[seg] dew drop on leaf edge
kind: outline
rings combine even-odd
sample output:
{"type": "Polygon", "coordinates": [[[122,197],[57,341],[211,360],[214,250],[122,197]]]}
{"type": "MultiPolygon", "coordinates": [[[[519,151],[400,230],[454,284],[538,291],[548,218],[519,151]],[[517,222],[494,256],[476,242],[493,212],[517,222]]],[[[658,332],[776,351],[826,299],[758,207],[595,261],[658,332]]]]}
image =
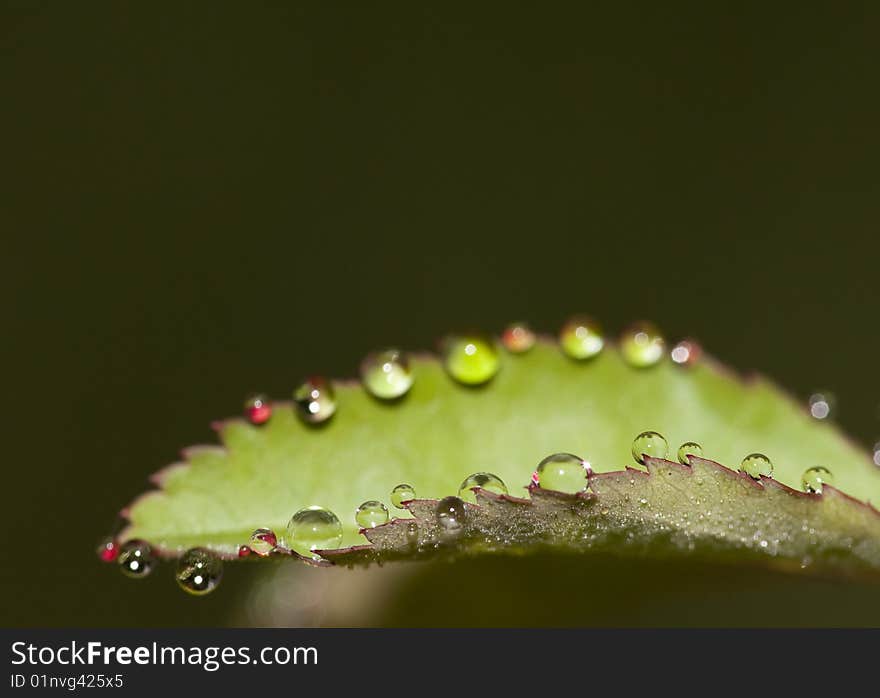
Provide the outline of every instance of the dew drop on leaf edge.
{"type": "Polygon", "coordinates": [[[531,329],[528,324],[521,322],[515,322],[508,325],[503,332],[501,338],[502,345],[511,353],[520,354],[529,351],[534,345],[536,341],[535,333],[531,329]]]}
{"type": "Polygon", "coordinates": [[[447,496],[439,501],[436,507],[436,512],[437,524],[440,529],[441,533],[444,537],[456,537],[462,533],[467,519],[467,510],[465,504],[459,497],[453,496],[447,496]]]}
{"type": "Polygon", "coordinates": [[[567,493],[575,493],[584,491],[587,487],[590,470],[589,464],[580,457],[570,453],[554,453],[541,460],[535,471],[537,484],[540,488],[567,493]]]}
{"type": "Polygon", "coordinates": [[[416,493],[414,489],[410,484],[402,483],[394,487],[391,492],[390,497],[391,502],[394,507],[400,509],[406,509],[401,503],[415,499],[416,493]]]}
{"type": "Polygon", "coordinates": [[[500,358],[497,348],[491,338],[480,335],[452,335],[445,338],[442,344],[443,363],[446,370],[450,376],[461,384],[473,386],[484,384],[493,378],[497,373],[500,367],[500,358]]]}
{"type": "Polygon", "coordinates": [[[508,494],[508,490],[502,479],[496,475],[486,472],[478,472],[470,475],[461,482],[458,492],[458,497],[467,502],[474,504],[477,502],[472,488],[478,487],[489,492],[500,495],[503,494],[508,494]]]}
{"type": "Polygon", "coordinates": [[[146,541],[135,539],[128,541],[122,545],[117,561],[123,574],[131,578],[138,579],[148,576],[152,570],[155,564],[155,559],[151,547],[146,541]]]}
{"type": "Polygon", "coordinates": [[[805,492],[813,494],[821,494],[823,490],[824,485],[832,485],[834,480],[833,474],[828,468],[821,466],[815,466],[806,470],[802,476],[802,487],[805,492]]]}
{"type": "Polygon", "coordinates": [[[647,368],[655,365],[663,358],[665,351],[665,340],[656,326],[648,322],[639,322],[631,325],[621,334],[619,345],[622,357],[629,365],[638,368],[647,368]]]}
{"type": "Polygon", "coordinates": [[[751,453],[744,458],[741,463],[740,470],[756,480],[762,476],[767,477],[771,477],[773,472],[773,465],[771,460],[765,455],[761,453],[751,453]]]}
{"type": "Polygon", "coordinates": [[[329,381],[320,376],[312,376],[302,383],[293,393],[293,400],[299,416],[306,422],[312,424],[318,424],[326,421],[332,417],[336,410],[336,403],[335,392],[329,381]]]}
{"type": "Polygon", "coordinates": [[[190,594],[200,596],[211,592],[219,585],[223,574],[223,566],[221,560],[205,549],[195,548],[188,551],[178,560],[175,577],[180,588],[190,594]]]}
{"type": "Polygon", "coordinates": [[[583,315],[575,315],[566,322],[560,330],[559,340],[563,353],[573,359],[582,361],[595,357],[603,350],[605,343],[604,335],[601,325],[589,316],[583,315]]]}
{"type": "Polygon", "coordinates": [[[688,456],[702,457],[703,453],[702,446],[696,442],[690,441],[682,444],[680,446],[677,453],[678,461],[685,465],[689,465],[688,456]]]}
{"type": "Polygon", "coordinates": [[[320,555],[314,553],[315,550],[326,550],[338,548],[342,540],[343,534],[342,524],[336,514],[322,506],[310,506],[296,512],[291,518],[287,527],[287,537],[286,541],[289,548],[301,555],[315,559],[320,559],[320,555]]]}
{"type": "Polygon", "coordinates": [[[389,512],[386,506],[382,502],[375,500],[369,500],[362,503],[357,509],[355,515],[356,522],[360,528],[373,528],[377,526],[385,524],[389,521],[389,512]]]}
{"type": "Polygon", "coordinates": [[[249,541],[248,547],[250,551],[262,557],[271,554],[277,545],[277,536],[271,529],[265,528],[258,528],[252,534],[249,541]]]}
{"type": "Polygon", "coordinates": [[[384,400],[391,400],[399,398],[408,392],[414,383],[414,375],[407,357],[402,351],[395,349],[387,349],[382,351],[369,354],[361,363],[360,371],[362,382],[367,391],[375,397],[384,400]]]}
{"type": "Polygon", "coordinates": [[[271,403],[265,395],[261,394],[253,394],[246,399],[244,405],[244,411],[250,423],[256,426],[262,425],[269,421],[272,414],[272,408],[271,403]]]}
{"type": "Polygon", "coordinates": [[[96,548],[96,553],[102,562],[108,563],[116,561],[120,552],[120,547],[117,541],[111,537],[103,538],[96,548]]]}
{"type": "Polygon", "coordinates": [[[655,431],[644,431],[637,436],[633,441],[631,451],[633,459],[638,463],[644,465],[645,461],[644,456],[649,456],[654,458],[665,459],[668,454],[668,443],[663,435],[655,431]]]}

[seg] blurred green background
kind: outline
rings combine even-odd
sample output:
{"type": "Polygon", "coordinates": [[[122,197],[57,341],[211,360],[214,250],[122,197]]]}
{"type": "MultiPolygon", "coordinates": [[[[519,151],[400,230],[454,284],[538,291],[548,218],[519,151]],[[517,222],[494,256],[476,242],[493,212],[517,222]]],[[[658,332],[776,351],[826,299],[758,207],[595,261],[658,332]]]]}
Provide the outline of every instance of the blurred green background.
{"type": "MultiPolygon", "coordinates": [[[[837,3],[818,9],[792,3],[626,3],[520,7],[513,3],[148,3],[3,2],[0,17],[0,128],[2,147],[3,304],[7,407],[3,506],[6,561],[0,568],[0,625],[130,625],[259,622],[239,609],[258,573],[252,566],[231,566],[221,591],[198,601],[180,594],[164,569],[139,585],[97,562],[92,549],[119,509],[146,486],[146,477],[190,443],[215,441],[209,422],[238,411],[244,394],[259,389],[284,398],[305,373],[352,376],[363,353],[382,345],[429,349],[444,331],[464,326],[495,330],[520,317],[551,332],[573,311],[590,311],[614,331],[633,319],[652,318],[671,336],[692,335],[735,368],[763,371],[800,396],[828,387],[839,397],[839,422],[865,445],[880,437],[878,359],[880,96],[877,89],[879,7],[872,3],[837,3]]],[[[656,573],[656,608],[631,606],[633,580],[649,573],[632,562],[583,568],[566,559],[522,574],[521,581],[556,573],[572,595],[591,586],[611,598],[621,576],[630,612],[575,615],[580,622],[676,622],[667,600],[703,577],[720,581],[719,601],[702,622],[760,622],[759,597],[788,605],[779,622],[797,623],[810,598],[820,598],[824,622],[879,622],[875,590],[816,583],[792,603],[784,580],[680,568],[656,573]]],[[[444,601],[476,622],[530,621],[529,610],[505,616],[479,594],[512,594],[492,560],[470,566],[483,583],[471,598],[444,601]]],[[[386,622],[431,623],[422,611],[403,597],[386,622]]],[[[434,575],[433,602],[443,607],[444,570],[434,575]]],[[[541,610],[534,622],[565,623],[541,610]]]]}

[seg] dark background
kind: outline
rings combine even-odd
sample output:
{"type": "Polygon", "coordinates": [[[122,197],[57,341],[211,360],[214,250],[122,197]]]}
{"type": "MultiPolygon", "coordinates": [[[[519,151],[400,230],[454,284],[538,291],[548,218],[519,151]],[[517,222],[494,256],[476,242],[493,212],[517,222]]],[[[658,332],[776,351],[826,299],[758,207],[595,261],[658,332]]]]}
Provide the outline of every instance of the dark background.
{"type": "Polygon", "coordinates": [[[163,577],[136,586],[94,560],[93,546],[153,470],[175,459],[181,445],[214,440],[208,422],[239,410],[242,396],[257,388],[283,398],[305,373],[352,376],[362,354],[380,345],[428,348],[450,327],[496,329],[519,317],[551,332],[573,311],[592,312],[614,331],[634,318],[653,318],[670,336],[693,335],[736,368],[761,370],[801,396],[823,386],[837,393],[842,426],[867,445],[879,435],[878,322],[879,9],[871,3],[839,3],[811,10],[799,3],[616,3],[612,6],[423,3],[55,3],[3,1],[0,17],[0,151],[6,417],[3,490],[5,557],[0,573],[1,625],[221,624],[248,575],[230,569],[226,592],[194,602],[163,577]]]}

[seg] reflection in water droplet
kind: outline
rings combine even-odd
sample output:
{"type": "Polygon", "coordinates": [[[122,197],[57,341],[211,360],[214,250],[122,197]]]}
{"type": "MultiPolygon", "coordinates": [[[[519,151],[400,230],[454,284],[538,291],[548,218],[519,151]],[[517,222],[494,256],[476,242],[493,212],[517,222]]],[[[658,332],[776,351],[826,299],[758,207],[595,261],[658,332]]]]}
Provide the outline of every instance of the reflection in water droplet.
{"type": "Polygon", "coordinates": [[[538,465],[536,471],[538,486],[544,489],[568,493],[576,493],[586,490],[588,483],[588,477],[591,472],[590,464],[574,454],[566,453],[557,453],[546,457],[538,465]]]}
{"type": "Polygon", "coordinates": [[[479,385],[487,382],[495,376],[500,367],[499,353],[494,343],[490,338],[477,335],[460,336],[456,335],[445,338],[443,345],[443,359],[446,370],[457,381],[466,385],[479,385]]]}
{"type": "Polygon", "coordinates": [[[830,470],[822,466],[816,466],[808,469],[803,473],[802,480],[802,486],[805,492],[816,494],[821,494],[823,490],[824,485],[832,485],[834,480],[833,475],[830,470]]]}
{"type": "Polygon", "coordinates": [[[238,558],[244,558],[249,557],[252,553],[251,549],[246,545],[240,545],[238,551],[238,558]]]}
{"type": "Polygon", "coordinates": [[[646,322],[640,322],[632,325],[622,333],[620,340],[620,350],[623,358],[629,365],[639,368],[644,368],[652,366],[658,363],[664,355],[665,342],[659,331],[653,324],[646,322]]]}
{"type": "Polygon", "coordinates": [[[135,539],[127,542],[122,545],[118,558],[118,563],[122,572],[127,576],[134,578],[143,578],[150,574],[154,566],[155,562],[150,545],[144,541],[135,539]]]}
{"type": "Polygon", "coordinates": [[[639,434],[633,441],[631,451],[633,457],[636,462],[640,464],[645,464],[644,456],[648,456],[656,458],[665,459],[668,453],[668,444],[664,436],[655,431],[646,431],[639,434]]]}
{"type": "Polygon", "coordinates": [[[458,497],[470,503],[476,503],[476,498],[471,488],[478,487],[489,492],[496,494],[508,494],[508,490],[504,482],[497,476],[491,473],[483,472],[479,472],[470,475],[461,482],[458,492],[458,497]]]}
{"type": "Polygon", "coordinates": [[[363,528],[372,528],[387,523],[389,519],[389,513],[387,507],[382,503],[376,500],[369,500],[361,504],[356,511],[355,517],[357,525],[363,528]]]}
{"type": "Polygon", "coordinates": [[[96,553],[101,561],[109,563],[114,561],[118,558],[120,550],[118,543],[111,537],[107,537],[100,542],[96,549],[96,553]]]}
{"type": "Polygon", "coordinates": [[[502,343],[506,349],[512,353],[522,353],[526,352],[532,348],[536,341],[536,337],[534,333],[526,323],[522,322],[518,322],[509,324],[502,334],[502,343]]]}
{"type": "Polygon", "coordinates": [[[383,351],[369,354],[362,362],[360,369],[362,381],[366,389],[375,397],[388,400],[398,398],[405,394],[411,387],[414,381],[414,376],[409,364],[408,359],[404,353],[396,349],[388,349],[383,351]]]}
{"type": "Polygon", "coordinates": [[[331,384],[323,378],[318,376],[311,376],[293,392],[293,399],[300,417],[305,421],[312,424],[322,423],[329,419],[334,413],[336,409],[335,393],[331,384]]]}
{"type": "Polygon", "coordinates": [[[832,394],[826,391],[813,393],[809,398],[808,403],[809,411],[812,417],[819,420],[827,419],[832,416],[836,404],[836,400],[832,394]]]}
{"type": "Polygon", "coordinates": [[[576,315],[568,320],[560,330],[559,339],[562,350],[568,356],[574,359],[581,360],[589,359],[599,354],[605,346],[604,333],[598,322],[585,315],[576,315]]]}
{"type": "Polygon", "coordinates": [[[270,418],[272,414],[272,408],[271,404],[266,396],[261,394],[250,395],[245,401],[244,406],[245,413],[249,421],[255,425],[261,425],[266,423],[270,418]]]}
{"type": "Polygon", "coordinates": [[[400,509],[405,509],[402,503],[415,499],[416,493],[414,489],[411,485],[403,483],[395,486],[391,492],[390,497],[391,502],[394,507],[400,509]]]}
{"type": "Polygon", "coordinates": [[[310,506],[295,513],[291,518],[287,527],[287,539],[288,547],[303,556],[310,556],[314,559],[320,559],[320,555],[312,551],[334,549],[338,548],[342,540],[343,530],[341,523],[336,515],[331,511],[319,506],[310,506]]]}
{"type": "Polygon", "coordinates": [[[752,453],[745,457],[741,463],[740,470],[755,479],[760,479],[761,476],[767,477],[771,477],[773,472],[773,464],[767,456],[761,453],[752,453]]]}
{"type": "Polygon", "coordinates": [[[442,534],[446,537],[456,537],[462,533],[467,519],[467,511],[464,503],[460,498],[453,496],[448,496],[439,501],[436,509],[437,523],[440,528],[442,534]]]}
{"type": "Polygon", "coordinates": [[[670,357],[675,364],[682,366],[691,366],[698,362],[702,352],[701,346],[693,340],[682,340],[676,344],[670,352],[670,357]]]}
{"type": "Polygon", "coordinates": [[[677,455],[680,463],[687,465],[689,465],[688,456],[702,457],[703,453],[703,450],[700,444],[695,442],[685,442],[679,447],[677,455]]]}
{"type": "Polygon", "coordinates": [[[272,553],[277,545],[277,536],[271,529],[263,528],[258,528],[251,534],[249,546],[250,550],[260,556],[266,556],[272,553]]]}
{"type": "Polygon", "coordinates": [[[204,595],[214,590],[219,584],[222,578],[223,571],[222,562],[216,557],[206,550],[201,548],[196,548],[188,551],[182,556],[178,562],[176,573],[176,579],[179,586],[185,591],[194,595],[204,595]]]}

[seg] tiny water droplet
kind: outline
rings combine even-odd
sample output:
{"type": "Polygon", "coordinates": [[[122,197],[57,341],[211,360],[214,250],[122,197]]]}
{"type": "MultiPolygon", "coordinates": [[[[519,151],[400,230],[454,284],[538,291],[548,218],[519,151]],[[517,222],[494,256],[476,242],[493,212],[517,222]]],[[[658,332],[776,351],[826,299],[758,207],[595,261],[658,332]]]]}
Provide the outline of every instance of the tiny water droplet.
{"type": "Polygon", "coordinates": [[[698,343],[692,340],[682,340],[675,345],[670,352],[670,357],[675,364],[682,366],[691,366],[698,362],[702,354],[702,348],[698,343]]]}
{"type": "Polygon", "coordinates": [[[277,545],[277,536],[271,529],[263,528],[258,528],[252,534],[250,538],[249,549],[254,553],[262,557],[271,554],[277,545]]]}
{"type": "Polygon", "coordinates": [[[374,396],[381,399],[389,400],[399,398],[409,391],[414,381],[414,376],[407,357],[404,353],[396,349],[389,349],[369,354],[362,362],[360,369],[362,381],[366,389],[374,396]]]}
{"type": "Polygon", "coordinates": [[[495,376],[500,367],[499,353],[494,343],[490,338],[477,335],[454,335],[446,338],[443,342],[443,355],[444,365],[448,373],[457,381],[466,385],[479,385],[487,382],[495,376]]]}
{"type": "Polygon", "coordinates": [[[832,416],[836,405],[836,400],[832,394],[826,391],[822,391],[811,394],[808,400],[808,405],[810,414],[814,419],[823,420],[832,416]]]}
{"type": "Polygon", "coordinates": [[[261,425],[267,423],[272,414],[272,407],[270,402],[266,396],[261,394],[250,395],[245,401],[244,406],[245,413],[249,421],[255,425],[261,425]]]}
{"type": "Polygon", "coordinates": [[[472,488],[479,487],[482,489],[495,494],[508,494],[508,490],[504,482],[497,476],[491,473],[483,472],[477,472],[464,479],[460,485],[458,492],[458,497],[474,505],[477,501],[472,488]]]}
{"type": "Polygon", "coordinates": [[[756,480],[762,476],[767,477],[771,477],[773,472],[773,465],[770,459],[765,455],[761,453],[753,453],[746,456],[741,463],[740,470],[756,480]]]}
{"type": "Polygon", "coordinates": [[[387,507],[382,503],[376,500],[370,500],[362,503],[358,508],[355,515],[356,523],[362,528],[372,528],[387,523],[389,519],[389,513],[387,507]]]}
{"type": "Polygon", "coordinates": [[[687,465],[689,465],[688,456],[702,457],[703,453],[702,447],[699,443],[690,441],[692,442],[686,442],[680,445],[677,455],[680,463],[687,465]]]}
{"type": "Polygon", "coordinates": [[[113,562],[118,558],[120,551],[119,545],[115,539],[111,537],[106,537],[98,545],[96,549],[96,553],[102,562],[113,562]]]}
{"type": "Polygon", "coordinates": [[[467,511],[464,503],[460,498],[453,496],[447,496],[438,502],[436,509],[437,522],[443,535],[453,537],[460,535],[463,531],[467,517],[467,511]]]}
{"type": "Polygon", "coordinates": [[[656,458],[665,459],[668,453],[668,443],[663,435],[655,431],[646,431],[639,434],[633,441],[631,451],[633,457],[636,462],[645,465],[644,455],[656,458]]]}
{"type": "Polygon", "coordinates": [[[874,444],[873,449],[873,461],[876,466],[880,467],[880,441],[878,441],[874,444]]]}
{"type": "Polygon", "coordinates": [[[118,563],[122,572],[127,576],[133,578],[143,578],[150,574],[154,566],[155,562],[152,551],[151,546],[143,540],[134,539],[128,541],[122,545],[118,558],[118,563]]]}
{"type": "Polygon", "coordinates": [[[805,492],[816,494],[821,494],[823,490],[824,485],[832,485],[834,480],[833,474],[828,468],[821,466],[816,466],[808,469],[803,473],[802,480],[802,486],[805,492]]]}
{"type": "Polygon", "coordinates": [[[415,521],[411,521],[406,524],[406,530],[405,532],[407,543],[413,546],[417,545],[419,541],[419,526],[415,521]]]}
{"type": "Polygon", "coordinates": [[[238,551],[238,558],[245,558],[251,555],[253,551],[246,545],[240,545],[238,551]]]}
{"type": "Polygon", "coordinates": [[[395,508],[404,509],[403,502],[406,502],[415,499],[416,493],[414,489],[411,485],[403,483],[396,486],[392,489],[390,496],[391,503],[395,508]]]}
{"type": "Polygon", "coordinates": [[[341,522],[333,512],[320,506],[310,506],[295,513],[291,518],[287,527],[287,541],[290,548],[301,555],[310,556],[314,559],[320,559],[320,555],[312,552],[316,550],[326,550],[338,548],[342,540],[343,530],[341,522]]]}
{"type": "Polygon", "coordinates": [[[536,470],[538,486],[544,489],[568,493],[576,493],[586,490],[588,483],[588,477],[591,471],[590,465],[578,456],[568,453],[557,453],[546,457],[538,465],[536,470]]]}
{"type": "Polygon", "coordinates": [[[298,413],[303,420],[312,424],[322,423],[329,419],[334,413],[336,409],[335,393],[331,384],[323,378],[318,376],[311,376],[293,392],[293,398],[298,413]]]}
{"type": "Polygon", "coordinates": [[[628,364],[634,367],[641,368],[649,367],[658,363],[664,355],[665,341],[657,328],[652,323],[640,322],[632,325],[623,332],[620,339],[620,347],[621,355],[628,364]]]}
{"type": "Polygon", "coordinates": [[[214,590],[219,584],[222,578],[223,570],[222,561],[207,550],[200,548],[194,548],[185,553],[178,562],[176,573],[176,581],[183,590],[194,595],[204,595],[214,590]]]}
{"type": "Polygon", "coordinates": [[[536,342],[536,338],[535,334],[527,324],[523,322],[515,322],[507,326],[502,334],[502,343],[506,349],[512,353],[522,353],[526,352],[532,348],[536,342]]]}
{"type": "Polygon", "coordinates": [[[577,360],[586,360],[598,355],[605,346],[604,334],[601,325],[590,317],[585,315],[576,315],[569,319],[560,330],[559,339],[561,348],[566,355],[577,360]]]}

